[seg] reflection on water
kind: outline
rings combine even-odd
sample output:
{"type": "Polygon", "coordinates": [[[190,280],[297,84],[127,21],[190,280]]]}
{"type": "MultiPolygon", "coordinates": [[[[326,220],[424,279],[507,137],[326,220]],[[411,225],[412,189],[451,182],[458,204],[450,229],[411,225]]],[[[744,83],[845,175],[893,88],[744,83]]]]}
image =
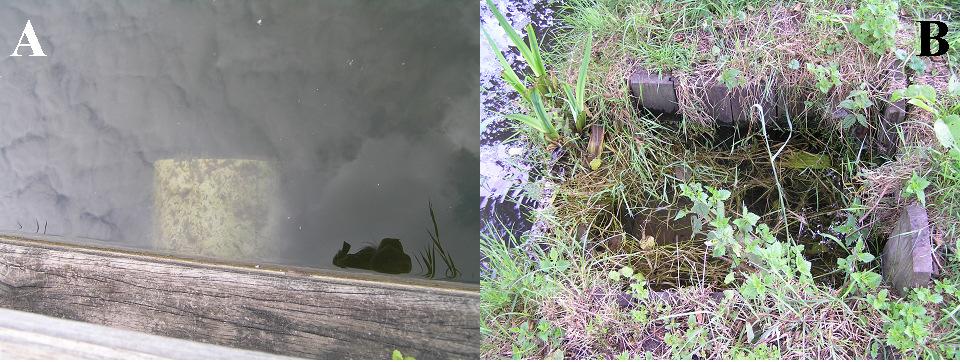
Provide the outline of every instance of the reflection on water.
{"type": "Polygon", "coordinates": [[[365,247],[353,254],[349,254],[351,246],[348,242],[344,242],[341,249],[333,258],[333,264],[342,268],[354,268],[371,270],[383,273],[396,274],[410,273],[412,266],[411,259],[403,250],[401,242],[397,239],[385,238],[380,243],[379,247],[375,248],[369,246],[365,247]]]}
{"type": "MultiPolygon", "coordinates": [[[[389,237],[413,255],[434,243],[427,231],[433,224],[421,205],[431,199],[443,234],[443,246],[463,273],[459,280],[478,281],[478,130],[473,122],[480,115],[474,102],[479,96],[477,6],[467,1],[250,1],[186,2],[160,1],[7,1],[0,3],[0,46],[15,45],[26,20],[30,19],[48,57],[0,57],[0,229],[107,240],[122,246],[161,248],[155,228],[169,220],[163,239],[191,242],[242,239],[250,245],[266,244],[272,251],[237,257],[245,261],[289,263],[330,268],[344,241],[354,245],[374,245],[389,237]],[[180,191],[155,189],[163,167],[190,169],[196,160],[249,160],[271,165],[261,172],[276,174],[276,186],[264,185],[265,198],[228,201],[225,196],[257,193],[228,182],[214,182],[215,173],[197,173],[198,180],[182,180],[180,191]],[[202,215],[196,205],[220,200],[202,215]],[[156,205],[182,205],[165,212],[156,205]],[[269,205],[269,216],[257,205],[269,205]]],[[[196,171],[175,171],[181,178],[196,171]]],[[[415,266],[409,275],[423,274],[415,266]]]]}

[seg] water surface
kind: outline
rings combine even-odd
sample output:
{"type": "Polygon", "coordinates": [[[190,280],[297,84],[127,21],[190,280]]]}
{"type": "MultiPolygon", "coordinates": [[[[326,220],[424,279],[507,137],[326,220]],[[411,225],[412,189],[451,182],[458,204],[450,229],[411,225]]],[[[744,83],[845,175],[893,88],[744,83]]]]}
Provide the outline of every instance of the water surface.
{"type": "MultiPolygon", "coordinates": [[[[156,248],[155,163],[160,160],[257,160],[271,164],[279,182],[263,217],[272,224],[256,237],[277,246],[277,253],[249,256],[242,261],[271,262],[333,268],[332,259],[345,240],[356,249],[394,237],[412,258],[431,243],[427,229],[434,230],[427,204],[432,202],[442,242],[467,281],[478,281],[478,188],[479,139],[475,121],[480,114],[474,102],[479,94],[477,9],[473,2],[446,0],[422,1],[6,1],[0,4],[0,52],[11,52],[27,19],[33,23],[47,57],[0,57],[0,229],[108,241],[120,246],[156,248]]],[[[411,276],[422,273],[414,261],[411,276]]]]}

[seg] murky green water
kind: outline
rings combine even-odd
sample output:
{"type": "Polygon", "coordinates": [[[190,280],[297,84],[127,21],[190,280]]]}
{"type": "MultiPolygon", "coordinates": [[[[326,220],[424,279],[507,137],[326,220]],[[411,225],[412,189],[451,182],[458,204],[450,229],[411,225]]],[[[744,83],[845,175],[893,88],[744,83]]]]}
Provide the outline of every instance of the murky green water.
{"type": "MultiPolygon", "coordinates": [[[[478,281],[478,113],[478,6],[462,1],[210,1],[199,2],[161,1],[13,1],[0,3],[0,50],[12,51],[27,19],[33,23],[47,57],[0,57],[0,229],[103,240],[122,246],[162,249],[175,245],[162,241],[177,238],[196,245],[225,234],[256,246],[214,256],[261,262],[274,262],[332,268],[334,257],[346,241],[355,252],[368,245],[375,251],[383,238],[397,238],[412,261],[411,277],[424,273],[415,261],[420,252],[433,247],[430,234],[435,230],[427,203],[432,203],[441,245],[461,272],[457,280],[478,281]],[[158,192],[157,161],[185,162],[173,192],[158,192]],[[236,171],[248,163],[217,163],[224,167],[197,172],[207,160],[251,160],[262,166],[252,173],[236,171]],[[185,211],[169,215],[157,211],[163,207],[181,207],[185,211]],[[251,181],[257,188],[236,187],[251,181]]],[[[447,269],[437,254],[437,278],[447,269]]]]}

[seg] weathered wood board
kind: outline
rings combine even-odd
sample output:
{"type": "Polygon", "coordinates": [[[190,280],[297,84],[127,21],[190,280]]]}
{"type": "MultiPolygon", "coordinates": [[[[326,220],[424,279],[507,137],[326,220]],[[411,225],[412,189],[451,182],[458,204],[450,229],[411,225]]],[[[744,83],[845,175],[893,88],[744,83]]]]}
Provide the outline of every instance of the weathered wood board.
{"type": "Polygon", "coordinates": [[[6,309],[0,309],[0,359],[195,359],[290,359],[283,356],[176,339],[73,321],[6,309]]]}
{"type": "Polygon", "coordinates": [[[35,240],[8,236],[0,238],[0,307],[13,309],[177,338],[298,357],[331,359],[350,358],[388,359],[393,349],[420,359],[459,358],[474,359],[479,357],[479,287],[468,284],[400,279],[376,275],[360,278],[353,273],[262,265],[227,264],[206,260],[160,256],[116,248],[83,247],[53,240],[35,240]]]}

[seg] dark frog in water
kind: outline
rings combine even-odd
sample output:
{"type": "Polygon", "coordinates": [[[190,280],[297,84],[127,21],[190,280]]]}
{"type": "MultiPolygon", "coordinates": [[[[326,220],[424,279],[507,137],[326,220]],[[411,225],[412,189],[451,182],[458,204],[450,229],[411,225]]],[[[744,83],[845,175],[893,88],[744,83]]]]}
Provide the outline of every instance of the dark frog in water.
{"type": "Polygon", "coordinates": [[[392,238],[384,238],[376,249],[371,246],[365,247],[353,254],[349,254],[351,245],[344,241],[342,247],[333,259],[333,264],[339,267],[346,268],[354,268],[371,270],[383,273],[395,274],[410,273],[412,265],[410,257],[404,253],[400,240],[392,238]]]}

